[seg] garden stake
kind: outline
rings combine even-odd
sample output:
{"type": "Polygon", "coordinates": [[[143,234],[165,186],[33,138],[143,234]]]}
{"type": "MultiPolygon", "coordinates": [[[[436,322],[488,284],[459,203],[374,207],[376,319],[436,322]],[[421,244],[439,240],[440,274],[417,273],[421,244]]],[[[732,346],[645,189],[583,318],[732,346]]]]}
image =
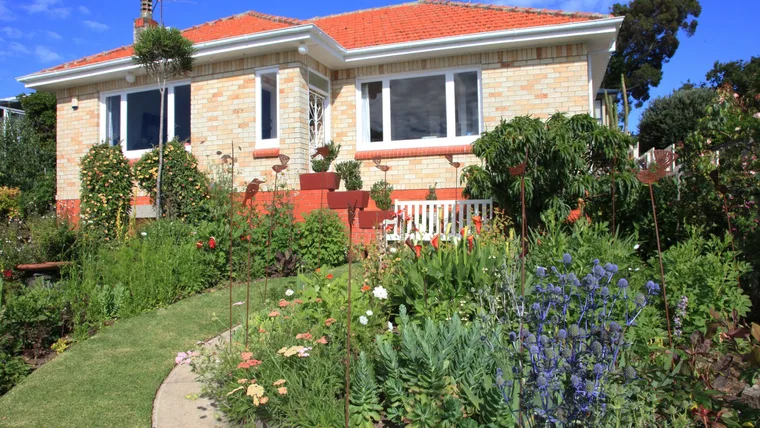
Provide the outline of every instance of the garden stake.
{"type": "MultiPolygon", "coordinates": [[[[323,230],[324,219],[323,212],[324,187],[326,183],[326,177],[324,174],[322,177],[322,188],[318,191],[320,191],[320,221],[320,230],[318,248],[317,264],[321,266],[321,249],[324,235],[323,230]]],[[[324,158],[328,156],[330,151],[326,145],[321,147],[317,148],[315,153],[311,157],[312,159],[319,155],[320,155],[324,158]]]]}
{"type": "Polygon", "coordinates": [[[455,168],[455,200],[453,213],[454,230],[459,230],[458,223],[459,215],[458,206],[458,169],[462,163],[453,161],[453,155],[446,155],[445,157],[451,166],[455,168]]]}
{"type": "MultiPolygon", "coordinates": [[[[387,188],[388,184],[387,179],[387,173],[390,168],[390,166],[385,165],[381,165],[381,159],[376,157],[373,161],[378,169],[384,173],[384,179],[386,194],[387,192],[387,188]]],[[[387,232],[385,226],[385,218],[382,222],[383,238],[383,242],[385,247],[387,248],[387,232]]]]}
{"type": "Polygon", "coordinates": [[[287,163],[290,158],[285,155],[279,155],[280,164],[272,165],[272,168],[275,174],[274,190],[272,196],[272,207],[269,214],[270,216],[270,222],[268,234],[267,251],[267,258],[265,262],[265,280],[264,299],[266,302],[267,294],[269,273],[267,271],[269,259],[271,255],[272,239],[274,217],[274,213],[276,209],[276,200],[277,194],[279,173],[283,171],[287,168],[287,163]]]}
{"type": "Polygon", "coordinates": [[[349,428],[349,411],[350,389],[350,369],[351,347],[350,341],[351,331],[351,306],[352,264],[353,242],[353,226],[356,210],[356,206],[349,203],[348,208],[349,241],[348,256],[348,263],[349,261],[348,272],[347,299],[347,328],[346,351],[345,388],[345,402],[344,406],[345,428],[349,428]]]}
{"type": "Polygon", "coordinates": [[[233,289],[233,271],[232,273],[233,265],[233,223],[234,201],[234,167],[235,163],[234,142],[231,142],[231,182],[229,199],[230,197],[230,207],[228,216],[229,228],[229,326],[230,330],[229,347],[230,353],[232,349],[232,333],[233,289]]]}
{"type": "Polygon", "coordinates": [[[660,238],[656,214],[656,208],[652,184],[667,174],[666,169],[671,165],[675,158],[675,153],[663,150],[661,151],[655,151],[655,161],[653,166],[648,170],[642,170],[637,175],[637,179],[643,183],[649,185],[650,197],[652,206],[659,260],[661,279],[663,291],[663,297],[665,309],[668,334],[669,346],[672,347],[672,338],[666,288],[660,238]]]}
{"type": "Polygon", "coordinates": [[[612,234],[614,238],[616,230],[615,224],[616,216],[615,193],[615,169],[617,161],[616,155],[613,159],[613,163],[611,173],[611,187],[612,209],[612,234]]]}
{"type": "MultiPolygon", "coordinates": [[[[247,247],[247,263],[246,267],[247,273],[246,300],[245,336],[245,347],[248,351],[249,320],[250,306],[251,269],[251,238],[250,233],[243,236],[248,240],[247,247]]],[[[248,215],[250,216],[251,204],[259,190],[262,181],[255,177],[247,187],[244,201],[244,205],[247,210],[248,215]]],[[[246,222],[247,227],[246,230],[251,226],[248,220],[246,222]]]]}

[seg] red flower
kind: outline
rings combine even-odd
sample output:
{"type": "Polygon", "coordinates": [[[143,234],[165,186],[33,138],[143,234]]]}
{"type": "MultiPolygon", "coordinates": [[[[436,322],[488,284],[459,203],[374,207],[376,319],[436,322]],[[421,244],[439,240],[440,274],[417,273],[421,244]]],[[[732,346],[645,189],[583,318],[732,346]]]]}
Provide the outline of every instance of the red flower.
{"type": "Polygon", "coordinates": [[[470,236],[467,236],[467,240],[469,249],[469,251],[472,251],[474,244],[474,238],[471,234],[470,236]]]}
{"type": "Polygon", "coordinates": [[[329,274],[325,277],[329,280],[333,279],[333,275],[331,274],[329,274]]]}
{"type": "Polygon", "coordinates": [[[466,228],[461,228],[460,231],[461,236],[464,237],[466,233],[466,228]]]}
{"type": "Polygon", "coordinates": [[[482,220],[481,216],[473,216],[472,219],[476,229],[476,232],[479,234],[481,231],[482,224],[482,220]]]}
{"type": "Polygon", "coordinates": [[[394,228],[394,225],[393,224],[389,224],[387,225],[386,226],[386,232],[392,232],[394,228]]]}
{"type": "Polygon", "coordinates": [[[213,236],[211,236],[208,242],[209,248],[214,249],[216,246],[216,241],[214,237],[213,236]]]}
{"type": "Polygon", "coordinates": [[[203,242],[199,241],[196,244],[197,249],[202,249],[204,245],[203,242]]]}
{"type": "Polygon", "coordinates": [[[320,273],[321,268],[317,268],[316,271],[316,273],[320,273]]]}
{"type": "Polygon", "coordinates": [[[241,236],[241,240],[250,242],[251,238],[251,237],[250,233],[249,235],[246,236],[246,235],[241,236]]]}
{"type": "Polygon", "coordinates": [[[432,239],[430,242],[434,248],[434,249],[438,250],[439,248],[439,236],[441,235],[436,234],[432,239]]]}
{"type": "Polygon", "coordinates": [[[4,269],[3,275],[5,279],[9,280],[12,278],[13,274],[13,273],[10,269],[6,269],[5,271],[4,269]]]}
{"type": "Polygon", "coordinates": [[[361,287],[361,291],[364,292],[370,291],[371,287],[365,284],[361,287]]]}
{"type": "Polygon", "coordinates": [[[414,251],[417,258],[419,258],[421,254],[422,245],[415,245],[414,247],[414,251]]]}

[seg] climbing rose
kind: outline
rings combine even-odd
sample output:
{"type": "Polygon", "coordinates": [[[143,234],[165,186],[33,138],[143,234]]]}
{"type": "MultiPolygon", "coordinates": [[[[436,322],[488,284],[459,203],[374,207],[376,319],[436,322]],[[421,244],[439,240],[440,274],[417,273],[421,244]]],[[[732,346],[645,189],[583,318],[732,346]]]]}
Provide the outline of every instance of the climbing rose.
{"type": "Polygon", "coordinates": [[[203,242],[199,241],[196,243],[196,247],[199,249],[202,249],[204,245],[203,242]]]}
{"type": "Polygon", "coordinates": [[[213,236],[211,236],[208,242],[209,248],[214,249],[216,246],[216,241],[214,237],[213,236]]]}

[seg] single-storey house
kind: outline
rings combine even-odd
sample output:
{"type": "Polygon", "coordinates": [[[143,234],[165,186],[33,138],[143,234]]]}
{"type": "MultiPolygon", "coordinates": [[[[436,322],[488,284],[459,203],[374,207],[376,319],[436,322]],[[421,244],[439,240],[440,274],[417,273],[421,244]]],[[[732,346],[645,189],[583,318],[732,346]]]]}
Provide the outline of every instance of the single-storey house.
{"type": "MultiPolygon", "coordinates": [[[[446,155],[465,166],[478,161],[471,153],[471,143],[502,120],[526,114],[544,118],[556,112],[594,114],[596,98],[623,18],[593,13],[580,13],[435,0],[420,1],[303,20],[248,12],[195,26],[182,32],[196,47],[194,71],[185,77],[169,83],[167,104],[168,138],[180,137],[205,168],[218,160],[217,151],[229,153],[231,145],[242,150],[237,156],[238,184],[242,189],[253,178],[271,179],[274,160],[280,153],[291,157],[285,180],[298,190],[298,173],[310,172],[310,153],[331,139],[342,146],[339,160],[360,159],[365,190],[383,178],[383,172],[374,167],[373,158],[391,167],[386,176],[395,189],[394,198],[423,199],[430,186],[437,184],[439,198],[454,198],[456,179],[446,155]]],[[[90,146],[106,140],[120,145],[128,158],[138,158],[158,142],[159,91],[132,59],[132,47],[125,46],[46,69],[17,79],[31,89],[56,93],[58,102],[57,157],[57,202],[60,209],[77,210],[79,195],[79,162],[90,146]]],[[[140,0],[140,15],[134,22],[134,32],[154,24],[151,0],[140,0]]]]}

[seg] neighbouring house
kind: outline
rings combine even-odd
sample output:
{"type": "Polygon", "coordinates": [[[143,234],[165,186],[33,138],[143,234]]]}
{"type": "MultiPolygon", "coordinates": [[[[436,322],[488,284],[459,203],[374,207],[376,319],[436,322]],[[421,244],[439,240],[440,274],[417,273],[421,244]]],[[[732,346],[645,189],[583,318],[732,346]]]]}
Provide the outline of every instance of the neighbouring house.
{"type": "MultiPolygon", "coordinates": [[[[463,166],[479,161],[471,153],[471,142],[503,120],[519,115],[546,117],[556,112],[594,114],[594,104],[623,18],[591,13],[579,13],[432,0],[421,1],[304,20],[249,12],[209,22],[183,31],[197,48],[194,72],[168,85],[167,137],[183,139],[205,168],[219,161],[218,151],[229,153],[232,145],[243,151],[237,156],[238,186],[255,178],[272,179],[272,165],[280,153],[291,157],[286,179],[292,189],[298,189],[297,174],[310,171],[310,153],[331,139],[343,146],[338,160],[355,159],[363,162],[362,172],[365,190],[383,178],[383,172],[374,167],[373,158],[391,167],[387,179],[396,189],[392,198],[423,200],[430,186],[437,182],[439,199],[453,199],[458,185],[453,169],[444,156],[450,155],[463,166]]],[[[132,59],[132,47],[126,46],[40,71],[17,79],[31,89],[54,92],[58,101],[57,160],[58,210],[78,211],[80,159],[92,145],[106,140],[120,145],[128,158],[136,159],[158,142],[159,92],[132,59]]],[[[154,24],[151,0],[141,0],[141,16],[134,21],[134,33],[154,24]]],[[[301,192],[296,209],[300,214],[318,205],[322,195],[301,192]]],[[[137,197],[136,204],[148,205],[147,197],[137,197]]]]}
{"type": "Polygon", "coordinates": [[[0,98],[0,123],[2,123],[7,119],[15,117],[23,116],[25,114],[22,108],[21,103],[17,97],[9,97],[7,98],[0,98]]]}

